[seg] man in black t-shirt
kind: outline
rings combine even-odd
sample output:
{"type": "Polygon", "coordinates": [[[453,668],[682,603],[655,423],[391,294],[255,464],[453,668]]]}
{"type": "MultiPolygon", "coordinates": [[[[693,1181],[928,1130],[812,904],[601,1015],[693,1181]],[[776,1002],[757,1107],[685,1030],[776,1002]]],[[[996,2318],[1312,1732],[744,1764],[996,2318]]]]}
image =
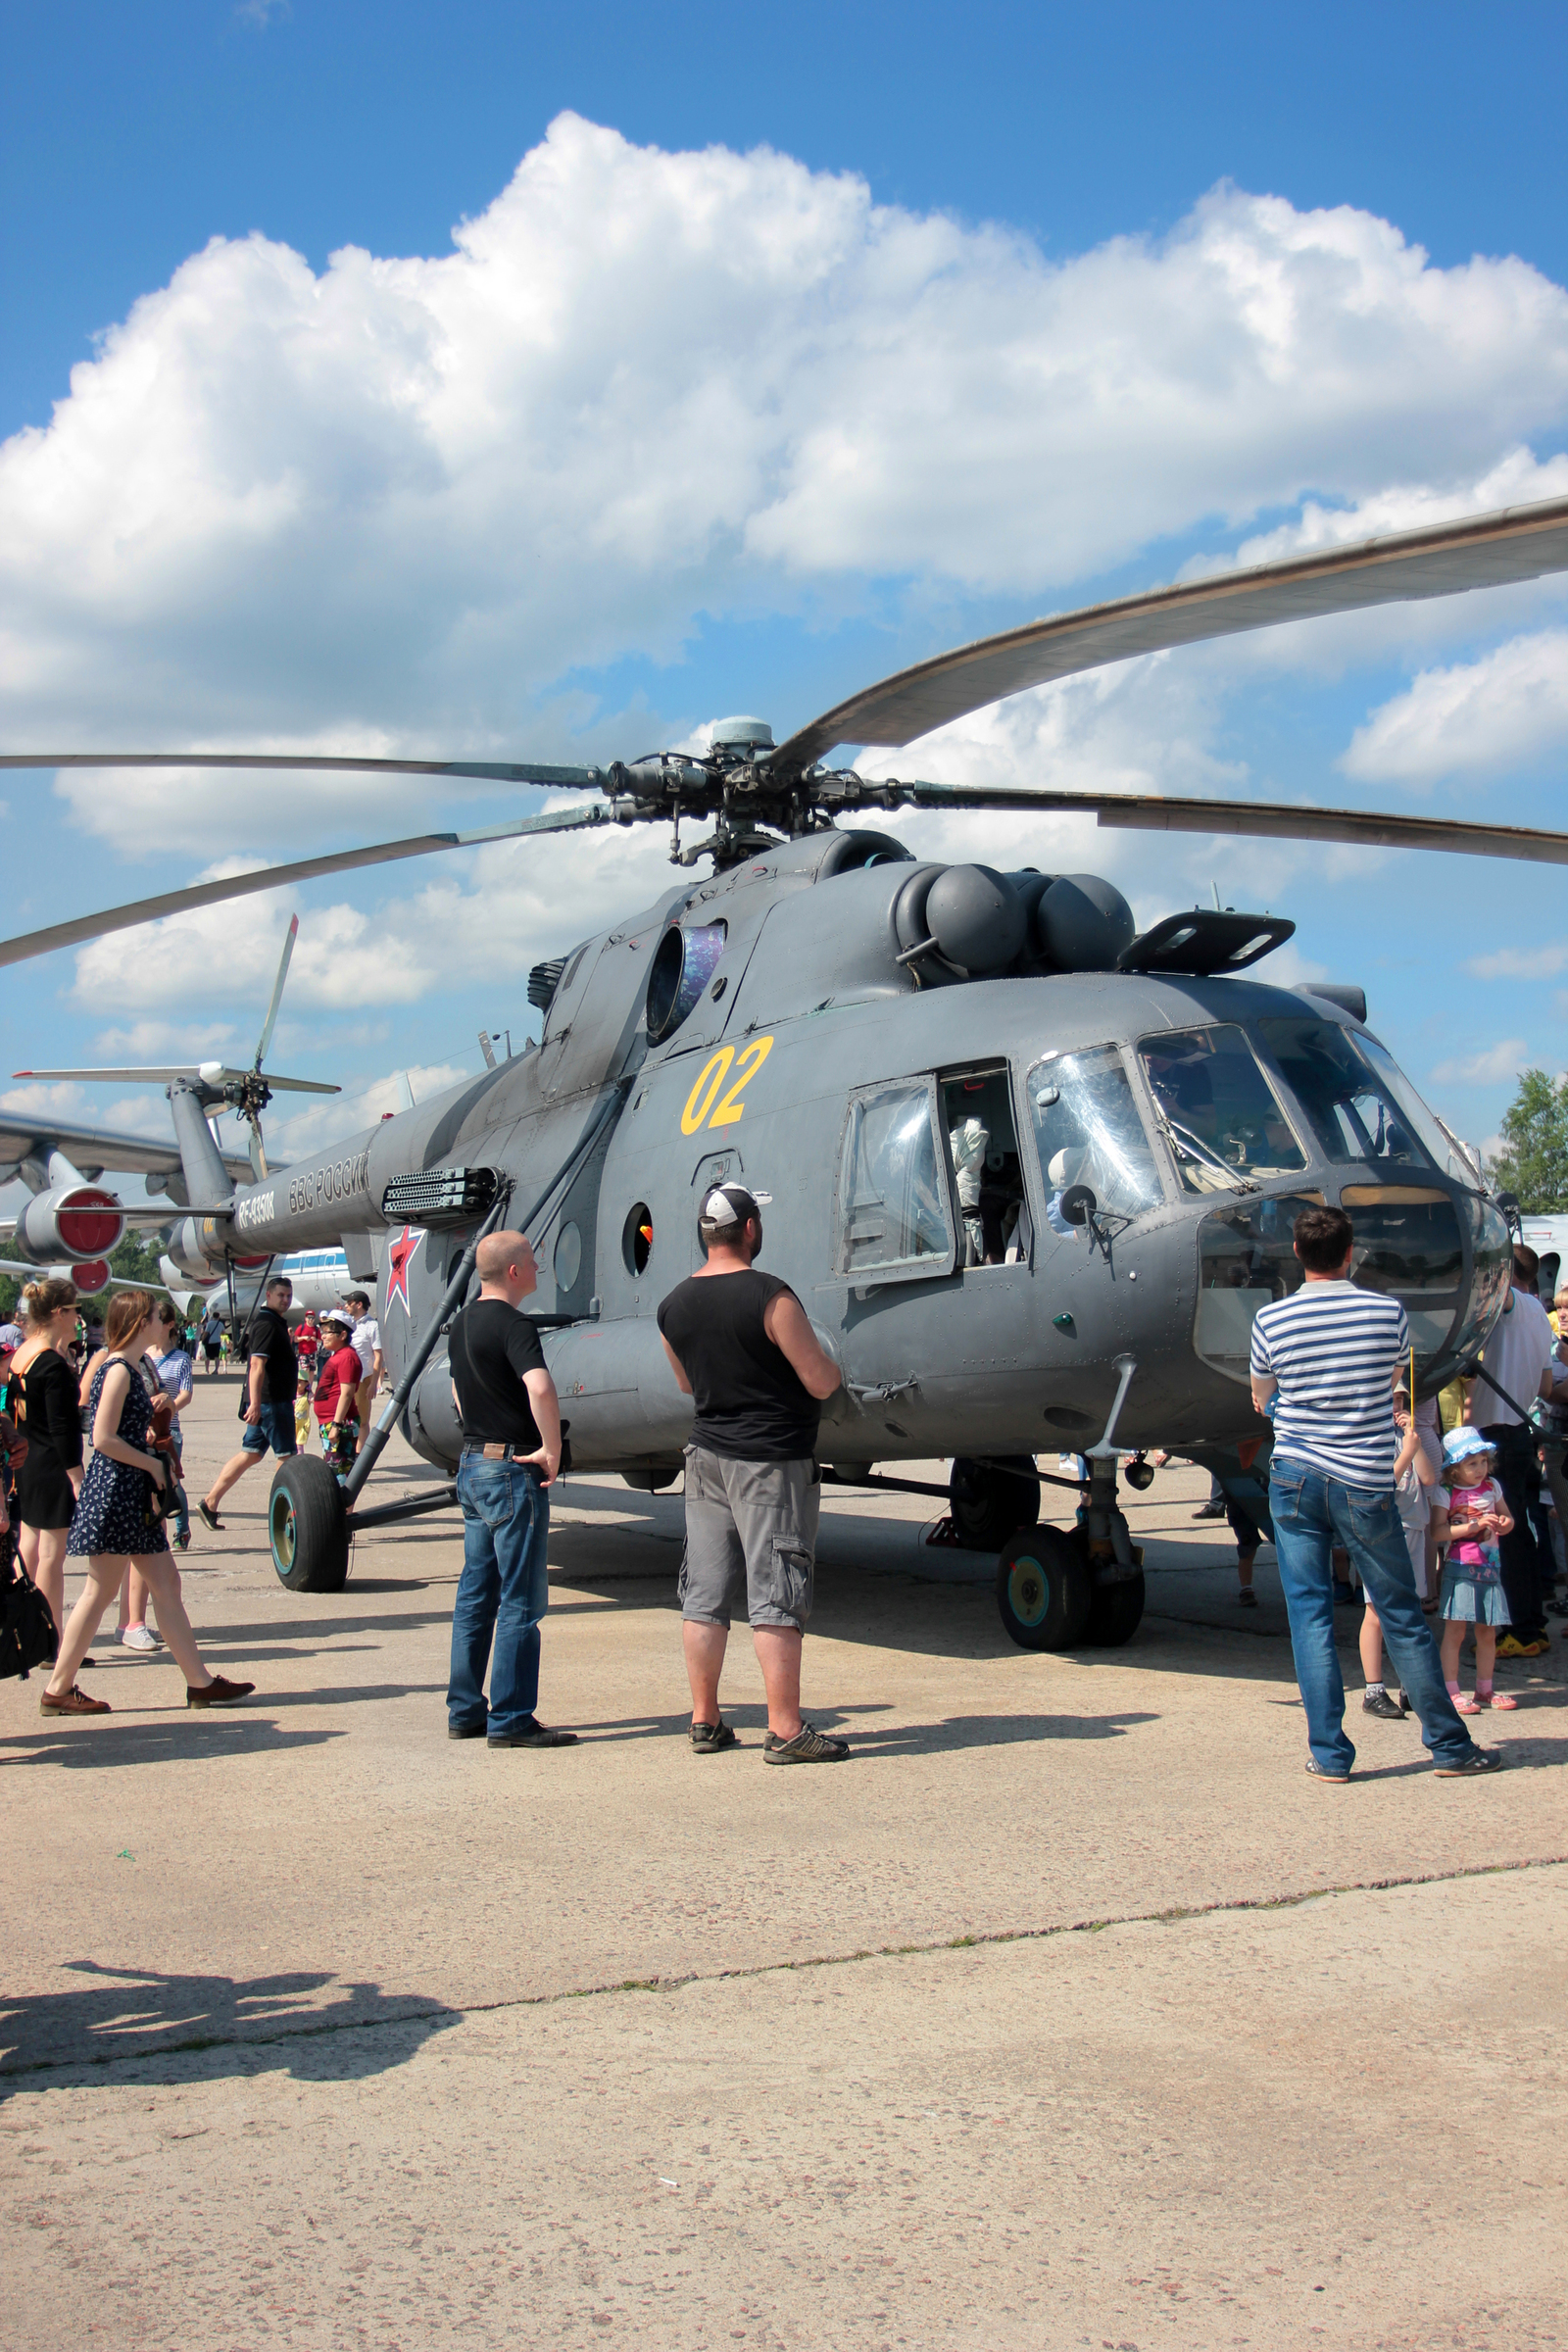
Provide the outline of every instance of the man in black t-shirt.
{"type": "Polygon", "coordinates": [[[841,1386],[839,1367],[820,1346],[797,1298],[784,1282],[753,1268],[763,1238],[758,1200],[744,1186],[729,1183],[707,1194],[698,1223],[707,1262],[665,1298],[658,1309],[659,1326],[678,1386],[695,1400],[692,1440],[686,1449],[686,1545],[680,1580],[684,1646],[693,1702],[692,1747],[709,1754],[736,1744],[719,1712],[718,1690],[733,1602],[743,1593],[769,1705],[763,1760],[779,1764],[844,1760],[849,1743],[826,1737],[801,1719],[800,1681],[804,1628],[811,1607],[821,1477],[814,1456],[821,1402],[841,1386]]]}
{"type": "Polygon", "coordinates": [[[246,1425],[241,1450],[229,1458],[199,1504],[200,1517],[211,1530],[222,1531],[218,1512],[221,1498],[248,1469],[263,1459],[270,1446],[281,1459],[297,1453],[294,1411],[299,1367],[286,1317],[292,1304],[292,1283],[285,1277],[275,1277],[266,1285],[265,1304],[252,1315],[245,1341],[248,1359],[246,1399],[239,1415],[246,1425]]]}
{"type": "Polygon", "coordinates": [[[458,1314],[448,1346],[452,1385],[465,1439],[456,1487],[465,1521],[465,1559],[454,1609],[448,1699],[450,1739],[486,1738],[491,1747],[555,1747],[575,1743],[575,1734],[544,1728],[535,1717],[541,1645],[539,1625],[548,1605],[548,1489],[559,1471],[562,1446],[558,1396],[533,1323],[517,1309],[537,1286],[537,1266],[525,1236],[508,1231],[487,1236],[478,1247],[479,1298],[458,1314]],[[488,1707],[483,1690],[487,1665],[491,1671],[488,1707]]]}

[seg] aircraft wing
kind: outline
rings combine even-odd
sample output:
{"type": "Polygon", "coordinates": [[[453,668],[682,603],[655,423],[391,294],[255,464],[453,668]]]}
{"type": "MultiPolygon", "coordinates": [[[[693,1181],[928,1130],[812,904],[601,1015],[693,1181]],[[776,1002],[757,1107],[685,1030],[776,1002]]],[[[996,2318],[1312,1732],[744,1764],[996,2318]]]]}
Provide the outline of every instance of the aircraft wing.
{"type": "MultiPolygon", "coordinates": [[[[24,1110],[0,1110],[0,1177],[10,1174],[21,1160],[34,1154],[46,1158],[51,1150],[61,1151],[84,1178],[95,1181],[103,1170],[146,1174],[182,1173],[176,1142],[72,1123],[24,1110]]],[[[252,1172],[245,1154],[223,1152],[224,1169],[238,1181],[251,1182],[252,1172]]],[[[176,1212],[171,1205],[156,1221],[162,1222],[176,1212]]]]}

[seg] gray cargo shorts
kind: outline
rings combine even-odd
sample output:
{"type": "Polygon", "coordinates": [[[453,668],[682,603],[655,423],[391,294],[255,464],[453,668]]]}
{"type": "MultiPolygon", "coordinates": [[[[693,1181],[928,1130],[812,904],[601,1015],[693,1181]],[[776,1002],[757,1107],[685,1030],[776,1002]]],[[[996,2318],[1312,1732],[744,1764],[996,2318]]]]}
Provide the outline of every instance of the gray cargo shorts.
{"type": "Polygon", "coordinates": [[[751,1627],[792,1627],[803,1632],[812,1606],[815,1545],[820,1504],[820,1470],[812,1457],[763,1463],[723,1456],[698,1446],[685,1448],[686,1542],[678,1588],[683,1619],[730,1627],[732,1606],[744,1592],[751,1627]]]}

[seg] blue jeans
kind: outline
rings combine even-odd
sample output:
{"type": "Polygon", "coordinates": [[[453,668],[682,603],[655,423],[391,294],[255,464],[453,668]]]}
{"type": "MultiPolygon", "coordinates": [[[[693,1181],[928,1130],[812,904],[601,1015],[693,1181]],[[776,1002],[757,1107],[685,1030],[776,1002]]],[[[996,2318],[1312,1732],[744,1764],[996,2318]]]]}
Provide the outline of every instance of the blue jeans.
{"type": "Polygon", "coordinates": [[[1348,1774],[1356,1753],[1344,1729],[1344,1688],[1334,1638],[1334,1605],[1330,1552],[1336,1543],[1348,1548],[1382,1626],[1385,1644],[1435,1758],[1446,1763],[1460,1762],[1474,1745],[1446,1691],[1436,1642],[1420,1607],[1394,1491],[1352,1488],[1295,1460],[1275,1455],[1270,1468],[1270,1507],[1279,1570],[1287,1603],[1296,1668],[1306,1716],[1311,1755],[1324,1774],[1348,1774]]]}
{"type": "Polygon", "coordinates": [[[465,1522],[465,1558],[454,1609],[448,1699],[449,1723],[463,1730],[486,1724],[485,1671],[491,1664],[488,1731],[493,1737],[526,1728],[533,1716],[538,1694],[540,1621],[548,1608],[547,1540],[550,1503],[536,1468],[510,1460],[486,1461],[478,1450],[464,1452],[456,1485],[465,1522]]]}

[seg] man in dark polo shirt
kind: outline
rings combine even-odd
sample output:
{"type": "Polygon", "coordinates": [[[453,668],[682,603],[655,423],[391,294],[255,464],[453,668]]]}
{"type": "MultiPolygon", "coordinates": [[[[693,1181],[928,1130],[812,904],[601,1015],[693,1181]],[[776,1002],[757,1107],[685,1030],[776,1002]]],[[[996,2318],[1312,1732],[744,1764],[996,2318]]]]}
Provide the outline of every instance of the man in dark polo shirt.
{"type": "Polygon", "coordinates": [[[763,1760],[771,1764],[840,1761],[849,1756],[848,1742],[819,1734],[800,1716],[800,1678],[804,1628],[811,1606],[821,1479],[814,1453],[822,1401],[840,1387],[840,1369],[819,1346],[800,1302],[784,1282],[753,1268],[763,1236],[758,1202],[745,1187],[729,1183],[707,1194],[698,1223],[707,1262],[661,1302],[657,1319],[676,1381],[696,1404],[691,1441],[685,1451],[686,1545],[680,1580],[684,1648],[693,1700],[692,1747],[709,1754],[736,1744],[719,1712],[718,1690],[733,1603],[743,1592],[769,1706],[763,1760]]]}
{"type": "Polygon", "coordinates": [[[248,1360],[246,1399],[239,1416],[246,1425],[240,1450],[228,1459],[198,1505],[201,1518],[210,1529],[221,1533],[223,1524],[218,1514],[222,1498],[242,1475],[265,1457],[269,1446],[281,1460],[297,1453],[294,1407],[298,1385],[298,1362],[287,1321],[292,1302],[292,1283],[285,1277],[275,1277],[266,1285],[265,1302],[251,1317],[245,1341],[248,1360]]]}
{"type": "Polygon", "coordinates": [[[532,1322],[517,1309],[537,1286],[537,1265],[525,1236],[506,1230],[484,1238],[477,1250],[480,1297],[457,1316],[450,1335],[449,1366],[465,1441],[456,1486],[465,1521],[465,1559],[454,1610],[448,1700],[450,1739],[486,1738],[491,1747],[557,1747],[575,1743],[575,1734],[544,1728],[536,1719],[542,1618],[548,1606],[548,1489],[561,1465],[561,1426],[557,1394],[532,1322]],[[490,1668],[490,1703],[483,1692],[487,1663],[490,1668]]]}

